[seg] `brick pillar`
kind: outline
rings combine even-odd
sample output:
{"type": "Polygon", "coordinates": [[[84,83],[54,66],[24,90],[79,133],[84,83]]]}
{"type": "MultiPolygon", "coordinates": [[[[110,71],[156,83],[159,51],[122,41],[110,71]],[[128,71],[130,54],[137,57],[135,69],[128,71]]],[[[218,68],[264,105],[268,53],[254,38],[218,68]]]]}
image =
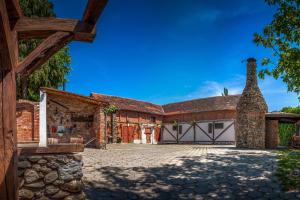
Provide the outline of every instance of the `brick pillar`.
{"type": "Polygon", "coordinates": [[[104,139],[105,129],[105,115],[103,111],[103,109],[99,108],[94,115],[94,124],[96,139],[97,139],[96,146],[98,148],[103,148],[105,143],[105,137],[104,139]]]}
{"type": "Polygon", "coordinates": [[[270,149],[274,149],[278,147],[279,143],[279,124],[278,120],[266,120],[266,138],[265,140],[266,148],[270,149]]]}
{"type": "Polygon", "coordinates": [[[117,143],[118,133],[118,127],[116,113],[113,113],[112,116],[112,121],[111,119],[112,125],[111,131],[112,130],[113,143],[117,143]]]}
{"type": "Polygon", "coordinates": [[[257,83],[257,76],[256,69],[257,71],[256,60],[253,58],[249,58],[247,61],[247,78],[246,85],[237,106],[236,134],[236,146],[240,148],[255,148],[261,149],[265,148],[265,114],[268,110],[267,105],[257,83]]]}

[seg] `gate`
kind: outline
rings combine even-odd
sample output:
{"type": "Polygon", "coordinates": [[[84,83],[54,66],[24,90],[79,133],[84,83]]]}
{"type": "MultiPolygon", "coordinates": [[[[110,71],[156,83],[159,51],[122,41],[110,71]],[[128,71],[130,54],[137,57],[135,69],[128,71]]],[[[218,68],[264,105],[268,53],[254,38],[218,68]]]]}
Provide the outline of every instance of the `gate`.
{"type": "Polygon", "coordinates": [[[216,121],[202,121],[190,123],[169,124],[165,124],[162,130],[162,143],[199,143],[214,144],[229,143],[231,144],[235,142],[235,127],[234,129],[235,121],[233,120],[220,120],[216,121]]]}

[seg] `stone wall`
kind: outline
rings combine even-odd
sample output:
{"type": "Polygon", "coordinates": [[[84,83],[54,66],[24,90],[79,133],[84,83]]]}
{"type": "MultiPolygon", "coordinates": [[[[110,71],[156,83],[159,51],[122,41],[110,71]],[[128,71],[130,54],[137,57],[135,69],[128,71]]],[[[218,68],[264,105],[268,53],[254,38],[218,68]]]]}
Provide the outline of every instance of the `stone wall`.
{"type": "Polygon", "coordinates": [[[261,92],[258,86],[257,79],[257,71],[256,60],[253,58],[249,58],[247,61],[247,77],[246,86],[238,103],[237,108],[236,131],[236,146],[242,148],[265,148],[265,115],[268,109],[267,105],[261,92]]]}
{"type": "Polygon", "coordinates": [[[17,103],[16,109],[17,109],[16,115],[17,119],[17,138],[18,142],[26,142],[39,141],[39,103],[37,102],[33,102],[25,100],[19,100],[17,103]]]}
{"type": "Polygon", "coordinates": [[[84,187],[81,179],[83,175],[82,172],[82,156],[78,154],[39,154],[35,155],[21,155],[19,158],[18,168],[19,186],[19,200],[33,200],[37,199],[44,200],[53,199],[76,200],[81,200],[86,198],[83,191],[84,187]]]}
{"type": "Polygon", "coordinates": [[[274,149],[278,147],[279,143],[279,124],[278,120],[266,120],[266,138],[265,140],[266,144],[266,148],[270,149],[274,149]]]}
{"type": "Polygon", "coordinates": [[[79,100],[74,99],[58,97],[53,95],[48,95],[47,100],[47,120],[48,138],[57,138],[59,143],[69,143],[71,138],[82,137],[85,143],[89,141],[92,138],[96,137],[96,128],[94,124],[94,116],[97,111],[98,107],[97,105],[93,105],[78,101],[79,100]]]}

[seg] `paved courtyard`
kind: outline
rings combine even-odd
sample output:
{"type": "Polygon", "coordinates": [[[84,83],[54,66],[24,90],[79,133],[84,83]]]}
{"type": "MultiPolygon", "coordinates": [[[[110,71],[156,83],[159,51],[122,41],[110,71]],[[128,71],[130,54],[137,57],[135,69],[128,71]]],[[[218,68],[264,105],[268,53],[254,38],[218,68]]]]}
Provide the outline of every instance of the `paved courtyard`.
{"type": "Polygon", "coordinates": [[[223,146],[183,145],[151,145],[119,144],[117,145],[108,145],[108,150],[86,149],[84,153],[84,179],[86,186],[86,193],[89,199],[189,199],[295,199],[300,199],[300,193],[294,192],[285,193],[282,191],[278,181],[273,175],[276,168],[276,154],[270,151],[246,150],[239,150],[233,147],[223,146]]]}

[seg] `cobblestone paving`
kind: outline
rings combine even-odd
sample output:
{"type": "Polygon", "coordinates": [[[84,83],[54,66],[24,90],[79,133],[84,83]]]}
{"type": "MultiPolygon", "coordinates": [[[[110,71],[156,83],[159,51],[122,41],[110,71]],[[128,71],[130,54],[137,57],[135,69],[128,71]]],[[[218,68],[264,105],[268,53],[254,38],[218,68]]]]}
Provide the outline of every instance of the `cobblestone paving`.
{"type": "Polygon", "coordinates": [[[276,154],[269,151],[247,150],[239,150],[235,148],[217,146],[185,145],[148,145],[124,144],[122,145],[109,145],[108,150],[86,149],[84,153],[84,181],[86,185],[86,193],[89,199],[155,199],[268,199],[300,199],[300,192],[292,192],[286,193],[282,191],[279,183],[272,173],[276,170],[276,154]]]}

